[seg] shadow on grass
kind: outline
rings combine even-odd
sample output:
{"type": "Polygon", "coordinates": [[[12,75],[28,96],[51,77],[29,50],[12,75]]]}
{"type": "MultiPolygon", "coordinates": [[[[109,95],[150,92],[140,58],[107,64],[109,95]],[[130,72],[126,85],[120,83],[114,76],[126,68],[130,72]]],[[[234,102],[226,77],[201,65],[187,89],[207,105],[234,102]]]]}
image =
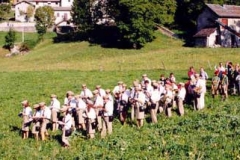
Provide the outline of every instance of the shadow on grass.
{"type": "MultiPolygon", "coordinates": [[[[133,49],[133,45],[123,40],[119,40],[121,39],[121,35],[117,27],[115,26],[96,26],[95,28],[87,33],[86,33],[79,31],[80,32],[74,31],[76,32],[70,31],[65,33],[59,34],[61,33],[57,33],[57,36],[53,38],[53,42],[56,43],[65,43],[78,42],[85,41],[89,42],[89,46],[92,46],[99,45],[104,48],[108,48],[127,49],[133,49]]],[[[142,47],[137,45],[135,49],[139,49],[142,47]]]]}
{"type": "Polygon", "coordinates": [[[16,126],[9,125],[10,131],[13,132],[18,132],[19,135],[21,135],[21,128],[20,128],[16,126]]]}

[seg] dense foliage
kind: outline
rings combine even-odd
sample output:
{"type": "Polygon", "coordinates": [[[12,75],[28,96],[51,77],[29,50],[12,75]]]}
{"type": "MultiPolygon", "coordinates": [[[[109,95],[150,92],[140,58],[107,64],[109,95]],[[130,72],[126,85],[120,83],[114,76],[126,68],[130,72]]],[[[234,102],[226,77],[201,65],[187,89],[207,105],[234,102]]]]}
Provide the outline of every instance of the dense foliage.
{"type": "Polygon", "coordinates": [[[5,43],[4,47],[5,47],[10,50],[14,45],[14,44],[16,40],[16,33],[11,27],[10,29],[6,35],[5,38],[5,43]]]}
{"type": "Polygon", "coordinates": [[[52,7],[48,6],[42,6],[44,7],[40,7],[36,9],[35,14],[36,25],[35,25],[37,32],[39,36],[39,40],[42,40],[43,39],[43,35],[46,33],[48,28],[52,27],[52,26],[54,23],[54,12],[52,7]]]}
{"type": "Polygon", "coordinates": [[[11,10],[11,5],[6,3],[0,3],[0,20],[6,19],[7,14],[9,14],[11,10]]]}

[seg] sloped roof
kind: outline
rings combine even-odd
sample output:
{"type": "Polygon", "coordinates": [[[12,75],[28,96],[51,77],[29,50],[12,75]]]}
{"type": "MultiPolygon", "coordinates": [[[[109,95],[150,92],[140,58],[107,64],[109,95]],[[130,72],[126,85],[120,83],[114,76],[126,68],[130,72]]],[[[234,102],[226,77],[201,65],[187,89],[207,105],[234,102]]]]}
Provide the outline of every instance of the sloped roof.
{"type": "Polygon", "coordinates": [[[30,5],[35,6],[33,4],[26,0],[23,0],[18,2],[14,5],[16,6],[16,5],[24,2],[29,4],[30,5]]]}
{"type": "Polygon", "coordinates": [[[235,18],[240,18],[240,6],[232,5],[224,5],[222,6],[218,4],[206,4],[208,8],[214,12],[217,16],[221,17],[232,18],[232,17],[235,18]]]}
{"type": "Polygon", "coordinates": [[[193,37],[200,38],[208,37],[209,36],[216,31],[216,28],[205,28],[203,29],[202,29],[193,36],[193,37]]]}

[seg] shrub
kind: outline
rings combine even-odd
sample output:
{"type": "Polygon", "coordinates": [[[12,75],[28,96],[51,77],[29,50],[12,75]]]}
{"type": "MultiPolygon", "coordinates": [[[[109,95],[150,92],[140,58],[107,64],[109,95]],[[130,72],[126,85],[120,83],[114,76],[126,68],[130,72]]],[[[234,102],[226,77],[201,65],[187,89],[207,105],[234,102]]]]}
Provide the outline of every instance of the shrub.
{"type": "Polygon", "coordinates": [[[14,45],[14,44],[16,40],[16,33],[11,27],[10,29],[6,36],[5,37],[5,43],[4,47],[10,50],[14,45]]]}

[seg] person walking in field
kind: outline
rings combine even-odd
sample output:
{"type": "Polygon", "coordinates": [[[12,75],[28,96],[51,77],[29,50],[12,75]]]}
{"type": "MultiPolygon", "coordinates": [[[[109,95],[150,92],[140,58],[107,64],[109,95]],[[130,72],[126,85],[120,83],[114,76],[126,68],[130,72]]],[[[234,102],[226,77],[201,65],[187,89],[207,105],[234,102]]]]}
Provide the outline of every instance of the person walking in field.
{"type": "Polygon", "coordinates": [[[87,88],[87,85],[86,84],[82,84],[82,91],[80,93],[81,98],[83,99],[86,104],[88,99],[89,101],[92,97],[93,99],[93,95],[91,90],[87,88]]]}
{"type": "Polygon", "coordinates": [[[39,102],[39,105],[41,109],[41,117],[40,132],[41,138],[44,142],[45,138],[45,136],[48,135],[47,128],[47,123],[48,125],[50,118],[51,120],[51,109],[50,111],[49,107],[46,106],[45,102],[41,102],[40,104],[39,102]]]}
{"type": "Polygon", "coordinates": [[[70,147],[69,139],[69,135],[70,136],[72,132],[71,128],[72,124],[72,117],[70,113],[72,112],[68,110],[70,109],[69,108],[68,106],[64,106],[64,107],[60,109],[61,111],[64,115],[63,119],[62,121],[58,121],[59,124],[62,125],[62,137],[63,147],[70,147]]]}
{"type": "Polygon", "coordinates": [[[135,101],[133,102],[134,108],[136,108],[136,115],[137,123],[137,127],[140,128],[143,126],[143,122],[145,117],[145,107],[146,109],[145,102],[145,95],[142,91],[142,88],[141,87],[137,87],[136,85],[135,90],[135,96],[133,100],[135,101]]]}
{"type": "Polygon", "coordinates": [[[223,72],[222,76],[222,80],[220,82],[220,88],[223,102],[224,101],[228,98],[228,89],[229,81],[227,76],[225,72],[223,72]]]}
{"type": "Polygon", "coordinates": [[[183,103],[185,99],[186,93],[185,84],[181,82],[179,83],[179,87],[177,95],[177,105],[180,116],[183,116],[184,114],[184,103],[183,103]]]}
{"type": "Polygon", "coordinates": [[[29,136],[29,128],[31,123],[29,123],[30,118],[32,118],[32,110],[29,104],[28,100],[25,100],[21,102],[23,108],[22,112],[19,113],[19,116],[22,117],[23,121],[22,122],[22,137],[23,139],[27,139],[29,136]]]}
{"type": "Polygon", "coordinates": [[[218,76],[218,72],[213,73],[216,75],[213,77],[212,76],[211,90],[212,96],[214,99],[216,95],[217,96],[219,94],[219,90],[220,78],[218,76]]]}
{"type": "Polygon", "coordinates": [[[39,137],[40,126],[41,116],[41,112],[40,105],[38,104],[34,104],[33,107],[35,111],[32,118],[33,120],[32,119],[33,124],[32,129],[32,133],[37,141],[38,141],[39,137]]]}
{"type": "Polygon", "coordinates": [[[85,121],[83,115],[83,114],[87,107],[86,103],[83,101],[80,95],[76,95],[75,97],[76,103],[76,109],[78,121],[77,122],[79,131],[81,129],[85,131],[86,129],[85,121]]]}
{"type": "Polygon", "coordinates": [[[152,123],[157,123],[157,111],[158,111],[157,109],[159,105],[160,95],[160,93],[158,89],[158,83],[154,82],[156,83],[153,83],[153,90],[150,97],[150,112],[152,123]]]}
{"type": "Polygon", "coordinates": [[[103,99],[100,95],[98,90],[94,90],[93,92],[94,98],[93,103],[94,103],[93,107],[94,106],[97,117],[98,126],[98,130],[101,131],[102,129],[102,114],[103,114],[102,110],[104,103],[103,99]]]}
{"type": "Polygon", "coordinates": [[[93,103],[92,101],[88,100],[86,104],[87,104],[87,108],[83,114],[83,118],[84,117],[86,121],[87,135],[90,139],[93,139],[95,136],[95,132],[97,125],[97,119],[96,121],[97,116],[94,108],[93,103]]]}
{"type": "Polygon", "coordinates": [[[51,94],[50,99],[51,97],[51,103],[49,107],[51,109],[51,113],[52,127],[52,131],[54,131],[58,130],[58,126],[57,122],[58,120],[60,107],[60,103],[55,94],[51,94]]]}
{"type": "Polygon", "coordinates": [[[113,113],[113,106],[111,102],[110,103],[109,98],[110,97],[106,96],[102,99],[104,99],[104,105],[102,111],[103,109],[103,113],[102,117],[103,121],[102,126],[101,137],[104,138],[108,132],[109,135],[112,134],[112,129],[113,113]]]}

